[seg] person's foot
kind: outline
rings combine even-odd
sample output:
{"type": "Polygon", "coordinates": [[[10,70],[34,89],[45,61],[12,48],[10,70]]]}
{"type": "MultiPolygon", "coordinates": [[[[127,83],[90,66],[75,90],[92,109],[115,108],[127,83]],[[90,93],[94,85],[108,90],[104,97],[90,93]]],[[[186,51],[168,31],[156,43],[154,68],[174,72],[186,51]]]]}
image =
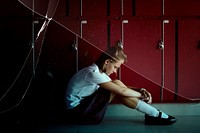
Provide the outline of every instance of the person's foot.
{"type": "Polygon", "coordinates": [[[159,112],[159,116],[157,117],[156,117],[145,115],[145,124],[148,125],[170,125],[174,123],[176,123],[177,119],[175,117],[168,115],[170,117],[166,118],[161,118],[162,112],[159,112]]]}

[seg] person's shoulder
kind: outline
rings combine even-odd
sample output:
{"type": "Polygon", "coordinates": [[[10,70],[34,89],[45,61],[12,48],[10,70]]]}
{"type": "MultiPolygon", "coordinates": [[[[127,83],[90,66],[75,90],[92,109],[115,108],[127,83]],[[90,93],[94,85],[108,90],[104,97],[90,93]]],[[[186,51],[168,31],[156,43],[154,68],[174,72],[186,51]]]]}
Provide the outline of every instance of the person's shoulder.
{"type": "Polygon", "coordinates": [[[92,72],[98,72],[99,70],[97,65],[95,64],[91,64],[93,65],[88,66],[88,70],[92,72]]]}

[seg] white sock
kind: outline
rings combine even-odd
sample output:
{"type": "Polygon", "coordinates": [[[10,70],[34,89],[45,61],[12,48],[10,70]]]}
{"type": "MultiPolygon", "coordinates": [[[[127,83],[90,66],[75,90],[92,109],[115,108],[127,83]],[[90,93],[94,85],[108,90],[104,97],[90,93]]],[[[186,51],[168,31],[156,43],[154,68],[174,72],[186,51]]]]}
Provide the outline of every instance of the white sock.
{"type": "MultiPolygon", "coordinates": [[[[138,105],[137,103],[136,110],[137,110],[150,116],[157,117],[159,116],[159,111],[155,108],[141,100],[139,100],[138,105]]],[[[162,113],[161,117],[164,118],[168,118],[168,115],[162,112],[162,113]]]]}

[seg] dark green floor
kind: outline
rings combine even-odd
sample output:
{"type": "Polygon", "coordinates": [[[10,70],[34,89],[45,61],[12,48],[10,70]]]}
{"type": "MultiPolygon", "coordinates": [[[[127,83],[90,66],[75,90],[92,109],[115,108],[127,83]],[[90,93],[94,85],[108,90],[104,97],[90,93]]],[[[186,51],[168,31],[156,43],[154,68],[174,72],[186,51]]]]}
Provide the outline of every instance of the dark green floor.
{"type": "Polygon", "coordinates": [[[111,105],[109,106],[104,118],[103,122],[98,125],[73,125],[57,124],[49,126],[37,127],[32,130],[35,133],[199,133],[200,131],[200,103],[182,104],[178,103],[180,104],[155,104],[151,105],[171,115],[175,116],[178,120],[175,124],[167,126],[148,126],[144,124],[144,115],[141,113],[135,110],[130,109],[122,105],[111,105]]]}
{"type": "MultiPolygon", "coordinates": [[[[165,112],[166,113],[176,117],[178,121],[175,124],[166,126],[149,126],[144,124],[144,114],[137,111],[118,104],[114,105],[109,105],[109,106],[106,112],[104,120],[98,125],[68,125],[61,121],[56,117],[57,121],[47,121],[43,122],[40,117],[37,117],[36,121],[32,121],[29,117],[33,115],[31,114],[27,115],[27,119],[19,121],[17,120],[11,121],[7,119],[1,120],[1,133],[21,132],[30,133],[200,133],[200,103],[193,103],[191,104],[153,104],[153,106],[165,112]],[[7,121],[7,124],[4,122],[7,121]]],[[[12,118],[12,116],[9,117],[12,118]]]]}
{"type": "Polygon", "coordinates": [[[199,133],[200,131],[200,116],[179,116],[175,117],[179,120],[175,124],[167,126],[148,126],[144,124],[144,122],[143,117],[139,116],[134,116],[136,117],[121,117],[109,118],[105,118],[101,124],[97,125],[67,125],[63,124],[55,125],[40,127],[36,128],[29,132],[42,133],[199,133]]]}

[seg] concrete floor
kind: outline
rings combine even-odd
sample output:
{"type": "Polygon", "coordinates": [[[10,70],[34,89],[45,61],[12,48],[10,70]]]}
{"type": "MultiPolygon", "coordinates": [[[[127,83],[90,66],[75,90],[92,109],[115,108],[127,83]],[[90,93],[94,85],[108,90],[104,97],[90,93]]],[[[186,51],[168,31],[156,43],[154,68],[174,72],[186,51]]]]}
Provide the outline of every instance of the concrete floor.
{"type": "Polygon", "coordinates": [[[200,130],[200,116],[177,116],[178,122],[172,125],[166,126],[149,126],[144,124],[144,122],[143,117],[139,116],[136,116],[132,117],[121,117],[109,118],[105,118],[103,122],[98,125],[61,125],[53,125],[44,127],[36,128],[30,132],[39,133],[198,133],[200,130]]]}
{"type": "MultiPolygon", "coordinates": [[[[186,104],[153,104],[151,105],[157,108],[168,114],[175,116],[178,120],[176,124],[165,126],[150,126],[144,124],[144,114],[128,108],[122,105],[117,104],[109,105],[107,112],[106,112],[104,120],[98,125],[68,125],[61,122],[57,122],[49,124],[45,124],[39,125],[35,124],[31,125],[30,123],[26,124],[26,123],[22,124],[19,122],[14,124],[14,127],[9,124],[9,126],[5,127],[1,124],[1,133],[8,132],[18,132],[23,133],[21,132],[32,133],[130,133],[185,133],[200,133],[200,107],[199,103],[188,103],[186,104]]],[[[40,120],[37,121],[40,122],[40,120]]]]}
{"type": "Polygon", "coordinates": [[[32,130],[32,132],[37,133],[130,133],[184,133],[195,133],[200,132],[200,107],[199,103],[190,103],[182,104],[178,103],[180,104],[155,104],[151,105],[171,115],[175,116],[178,120],[176,124],[165,126],[149,126],[144,124],[144,116],[142,113],[138,112],[135,110],[130,109],[122,105],[109,105],[108,109],[105,115],[105,119],[98,125],[74,125],[58,124],[40,127],[37,127],[32,130]]]}

